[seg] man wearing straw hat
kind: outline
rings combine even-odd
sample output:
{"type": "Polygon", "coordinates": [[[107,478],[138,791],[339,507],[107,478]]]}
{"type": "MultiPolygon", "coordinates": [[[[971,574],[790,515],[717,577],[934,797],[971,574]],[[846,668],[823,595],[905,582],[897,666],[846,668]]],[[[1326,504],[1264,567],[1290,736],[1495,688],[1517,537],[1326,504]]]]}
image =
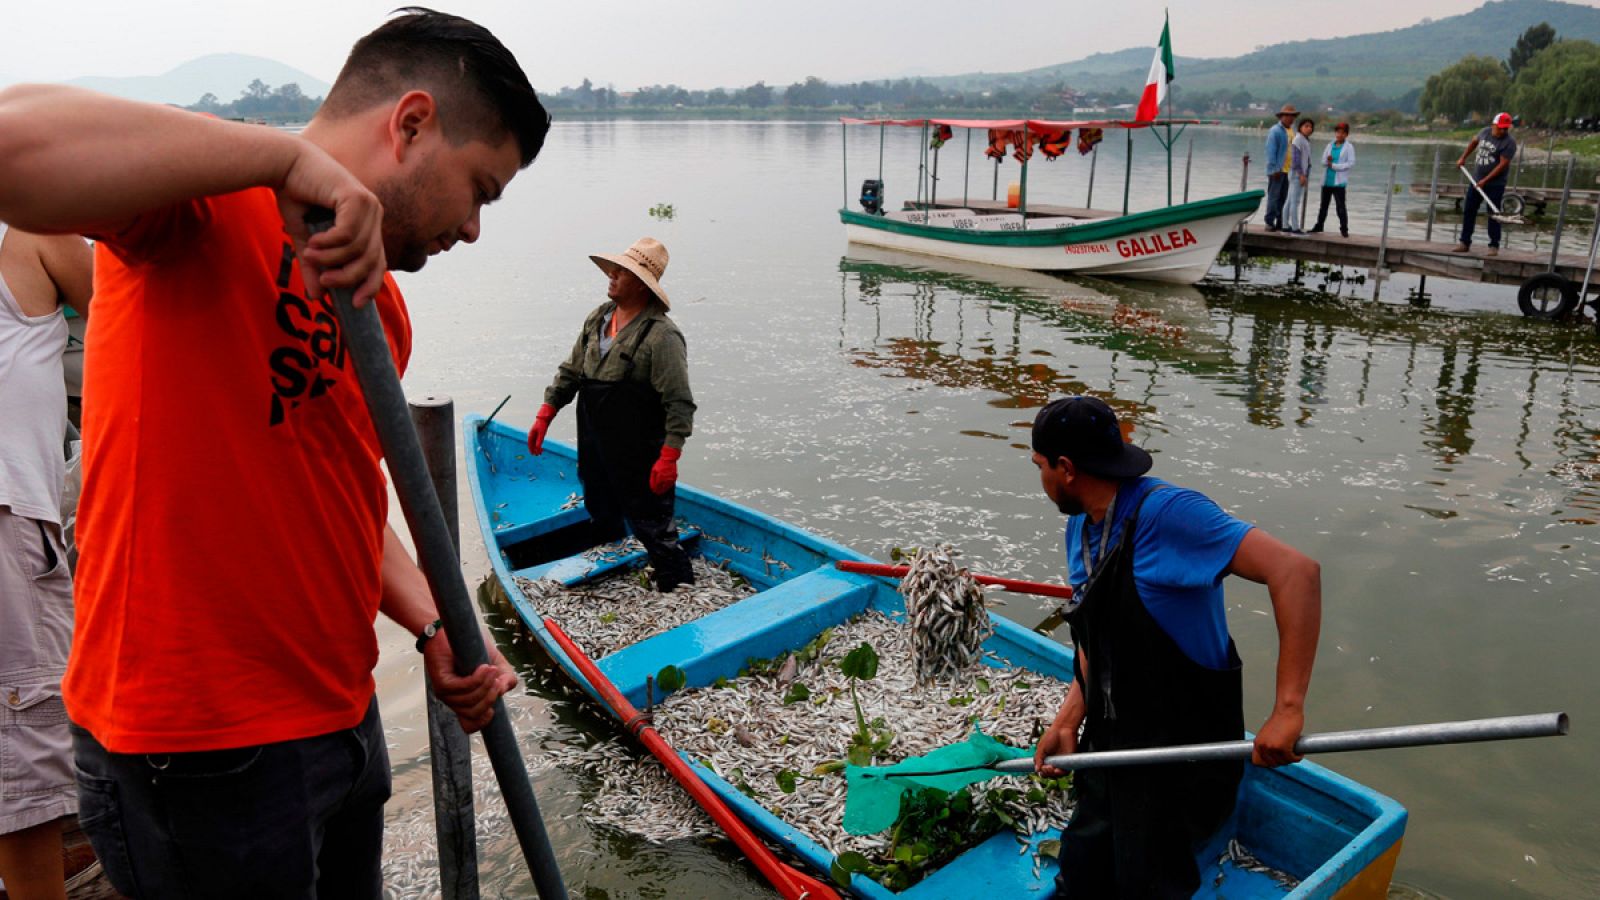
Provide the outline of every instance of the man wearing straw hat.
{"type": "Polygon", "coordinates": [[[608,300],[589,314],[567,360],[561,364],[528,433],[528,449],[538,456],[550,424],[560,409],[577,397],[578,468],[596,540],[603,542],[622,538],[625,523],[644,546],[654,572],[656,589],[664,592],[695,580],[686,551],[679,545],[674,516],[674,491],[683,444],[691,433],[696,406],[689,387],[685,337],[667,314],[671,304],[660,283],[668,261],[668,252],[658,240],[644,236],[623,254],[597,254],[589,257],[609,277],[608,300]]]}
{"type": "Polygon", "coordinates": [[[1286,199],[1292,161],[1291,144],[1291,133],[1298,111],[1293,104],[1285,104],[1277,114],[1278,124],[1269,130],[1265,147],[1268,183],[1264,219],[1267,230],[1274,232],[1284,229],[1283,212],[1286,199]]]}

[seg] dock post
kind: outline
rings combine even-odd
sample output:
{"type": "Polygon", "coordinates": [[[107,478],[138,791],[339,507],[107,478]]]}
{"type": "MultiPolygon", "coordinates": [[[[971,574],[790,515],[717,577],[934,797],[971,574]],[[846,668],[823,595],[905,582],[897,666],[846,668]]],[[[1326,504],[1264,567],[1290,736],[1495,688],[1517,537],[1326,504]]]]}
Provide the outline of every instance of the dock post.
{"type": "Polygon", "coordinates": [[[1190,177],[1192,165],[1193,143],[1192,137],[1188,144],[1184,176],[1183,203],[1187,204],[1189,202],[1190,184],[1190,177]]]}
{"type": "MultiPolygon", "coordinates": [[[[470,743],[453,712],[432,694],[431,683],[425,691],[436,830],[439,856],[441,892],[445,900],[478,900],[479,890],[470,743]]],[[[453,401],[449,397],[427,396],[409,402],[411,416],[422,447],[423,455],[452,540],[459,556],[459,533],[453,401]]]]}
{"type": "MultiPolygon", "coordinates": [[[[1240,221],[1236,235],[1235,257],[1236,277],[1238,268],[1243,264],[1245,251],[1244,246],[1244,237],[1247,217],[1240,221]]],[[[1248,181],[1248,169],[1250,157],[1247,152],[1242,158],[1241,184],[1240,191],[1243,192],[1246,188],[1248,181]]]]}
{"type": "Polygon", "coordinates": [[[1557,263],[1566,214],[1570,198],[1576,158],[1576,153],[1569,155],[1563,190],[1552,242],[1550,265],[1547,271],[1554,273],[1557,263]]]}
{"type": "MultiPolygon", "coordinates": [[[[1436,205],[1438,193],[1438,179],[1441,160],[1441,149],[1436,145],[1434,154],[1430,182],[1424,240],[1431,241],[1431,236],[1436,216],[1436,205]]],[[[1427,301],[1425,288],[1427,275],[1420,275],[1417,291],[1417,300],[1425,305],[1427,301]]]]}
{"type": "Polygon", "coordinates": [[[1086,200],[1086,209],[1092,209],[1092,200],[1098,151],[1099,142],[1096,142],[1093,146],[1091,153],[1091,170],[1089,174],[1089,182],[1086,200]]]}
{"type": "Polygon", "coordinates": [[[1385,208],[1375,269],[1373,274],[1375,279],[1374,292],[1374,299],[1376,300],[1383,281],[1387,274],[1385,267],[1386,261],[1387,238],[1389,230],[1398,163],[1392,163],[1386,193],[1385,208]]]}

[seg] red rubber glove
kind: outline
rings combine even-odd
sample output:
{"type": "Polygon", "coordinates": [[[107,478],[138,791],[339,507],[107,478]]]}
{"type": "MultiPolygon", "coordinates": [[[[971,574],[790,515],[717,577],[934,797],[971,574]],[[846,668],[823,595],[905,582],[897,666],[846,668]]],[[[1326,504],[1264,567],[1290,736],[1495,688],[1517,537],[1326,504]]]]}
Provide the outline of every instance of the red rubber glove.
{"type": "Polygon", "coordinates": [[[558,410],[547,402],[541,406],[536,415],[536,419],[528,431],[527,442],[529,450],[533,455],[541,455],[543,442],[550,423],[556,415],[558,410]]]}
{"type": "Polygon", "coordinates": [[[649,481],[652,492],[659,495],[665,495],[673,490],[678,477],[677,461],[681,456],[681,449],[663,446],[660,456],[652,468],[649,481]]]}

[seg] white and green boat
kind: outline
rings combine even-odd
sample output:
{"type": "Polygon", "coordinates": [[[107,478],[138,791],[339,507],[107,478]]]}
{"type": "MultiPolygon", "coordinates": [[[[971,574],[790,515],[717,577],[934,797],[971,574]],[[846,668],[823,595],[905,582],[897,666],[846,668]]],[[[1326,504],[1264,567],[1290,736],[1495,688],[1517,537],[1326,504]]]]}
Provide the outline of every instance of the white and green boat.
{"type": "Polygon", "coordinates": [[[1258,207],[1264,193],[1256,190],[1128,213],[1125,187],[1123,212],[1056,206],[1028,205],[1026,191],[1027,161],[1042,136],[1060,152],[1062,136],[1086,129],[1143,128],[1157,123],[1093,122],[1054,122],[1038,120],[846,120],[843,125],[877,125],[881,131],[888,126],[919,127],[935,135],[955,127],[988,130],[992,148],[1009,136],[1023,162],[1018,202],[976,201],[964,196],[957,202],[941,202],[936,195],[938,146],[932,147],[932,178],[926,161],[919,167],[918,196],[896,211],[883,208],[881,175],[863,184],[861,211],[841,207],[840,214],[849,242],[1005,267],[1052,272],[1075,272],[1186,284],[1196,283],[1207,273],[1230,234],[1258,207]]]}

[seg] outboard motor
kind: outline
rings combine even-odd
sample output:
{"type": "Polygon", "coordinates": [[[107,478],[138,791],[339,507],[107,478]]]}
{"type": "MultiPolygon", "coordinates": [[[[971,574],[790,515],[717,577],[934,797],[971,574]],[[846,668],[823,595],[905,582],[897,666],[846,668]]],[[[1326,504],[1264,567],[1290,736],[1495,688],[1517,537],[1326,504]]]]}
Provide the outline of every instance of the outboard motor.
{"type": "Polygon", "coordinates": [[[860,204],[865,212],[872,215],[883,215],[883,181],[879,179],[866,179],[862,184],[860,198],[860,204]]]}

